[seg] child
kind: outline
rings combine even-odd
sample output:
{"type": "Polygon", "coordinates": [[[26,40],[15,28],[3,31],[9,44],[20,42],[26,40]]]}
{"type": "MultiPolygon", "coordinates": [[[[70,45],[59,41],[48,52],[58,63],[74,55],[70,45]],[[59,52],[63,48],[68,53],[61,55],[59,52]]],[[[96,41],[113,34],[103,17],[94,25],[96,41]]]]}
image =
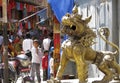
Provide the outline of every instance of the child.
{"type": "Polygon", "coordinates": [[[43,81],[46,81],[48,78],[47,74],[48,76],[48,51],[46,51],[48,50],[44,51],[44,56],[42,58],[42,62],[43,74],[43,81]]]}
{"type": "Polygon", "coordinates": [[[31,75],[33,82],[35,77],[35,71],[37,76],[38,82],[39,83],[41,82],[40,73],[40,64],[42,56],[42,53],[40,47],[39,49],[39,44],[38,40],[35,39],[33,42],[33,46],[31,50],[32,56],[32,60],[31,71],[31,75]]]}
{"type": "Polygon", "coordinates": [[[54,76],[54,61],[53,56],[53,52],[54,51],[50,52],[50,59],[49,63],[50,69],[50,78],[54,76]]]}

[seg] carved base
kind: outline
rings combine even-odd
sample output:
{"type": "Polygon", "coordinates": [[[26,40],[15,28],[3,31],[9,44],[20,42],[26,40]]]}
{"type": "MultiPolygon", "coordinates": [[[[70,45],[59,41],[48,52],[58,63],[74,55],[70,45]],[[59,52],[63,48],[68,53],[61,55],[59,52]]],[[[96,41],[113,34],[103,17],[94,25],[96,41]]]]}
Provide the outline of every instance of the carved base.
{"type": "Polygon", "coordinates": [[[120,80],[113,80],[109,82],[103,82],[99,80],[98,81],[94,81],[91,83],[120,83],[120,80]]]}
{"type": "Polygon", "coordinates": [[[113,81],[109,82],[110,83],[120,83],[120,80],[111,80],[113,81]]]}
{"type": "MultiPolygon", "coordinates": [[[[72,79],[72,82],[71,79],[69,79],[65,81],[64,80],[57,80],[53,78],[53,79],[47,80],[47,83],[68,83],[69,81],[70,83],[81,83],[81,82],[79,82],[79,80],[78,79],[72,79]],[[71,82],[70,81],[71,81],[71,82]]],[[[102,82],[101,80],[96,80],[96,78],[93,78],[93,79],[88,79],[88,82],[87,83],[120,83],[120,80],[113,80],[109,82],[102,82]]],[[[85,83],[86,83],[86,82],[85,83]]]]}

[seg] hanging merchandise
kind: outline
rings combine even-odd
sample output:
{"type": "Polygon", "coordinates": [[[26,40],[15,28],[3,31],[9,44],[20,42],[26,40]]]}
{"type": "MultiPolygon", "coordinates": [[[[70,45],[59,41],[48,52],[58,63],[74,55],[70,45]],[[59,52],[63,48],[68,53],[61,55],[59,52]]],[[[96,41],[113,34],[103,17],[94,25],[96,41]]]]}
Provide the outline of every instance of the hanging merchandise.
{"type": "Polygon", "coordinates": [[[25,22],[25,28],[28,29],[28,22],[25,22]]]}
{"type": "Polygon", "coordinates": [[[22,3],[16,2],[16,6],[17,10],[23,10],[24,8],[24,4],[22,3]]]}
{"type": "Polygon", "coordinates": [[[35,9],[33,5],[26,4],[27,13],[28,12],[34,12],[35,10],[33,9],[35,9]]]}
{"type": "Polygon", "coordinates": [[[27,11],[26,4],[24,4],[23,15],[23,17],[26,17],[27,15],[27,11]]]}
{"type": "Polygon", "coordinates": [[[22,31],[23,27],[22,23],[17,24],[20,25],[16,28],[18,28],[17,34],[20,36],[22,36],[22,31]]]}
{"type": "Polygon", "coordinates": [[[28,29],[31,29],[31,24],[32,23],[28,22],[28,29]]]}
{"type": "Polygon", "coordinates": [[[11,15],[12,17],[11,12],[13,11],[10,11],[16,7],[16,2],[14,0],[10,0],[8,3],[7,7],[8,19],[11,19],[11,15]]]}

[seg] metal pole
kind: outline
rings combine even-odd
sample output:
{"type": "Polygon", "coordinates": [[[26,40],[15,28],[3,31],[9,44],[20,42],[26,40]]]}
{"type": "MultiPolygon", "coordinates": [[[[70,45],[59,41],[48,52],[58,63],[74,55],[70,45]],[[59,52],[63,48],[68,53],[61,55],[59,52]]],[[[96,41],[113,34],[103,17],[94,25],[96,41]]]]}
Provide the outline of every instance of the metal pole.
{"type": "Polygon", "coordinates": [[[4,42],[3,56],[4,58],[4,83],[9,83],[9,79],[8,81],[9,77],[8,74],[9,76],[8,72],[9,74],[8,69],[8,44],[7,31],[7,0],[2,0],[3,16],[3,24],[4,22],[3,26],[3,30],[4,42]]]}

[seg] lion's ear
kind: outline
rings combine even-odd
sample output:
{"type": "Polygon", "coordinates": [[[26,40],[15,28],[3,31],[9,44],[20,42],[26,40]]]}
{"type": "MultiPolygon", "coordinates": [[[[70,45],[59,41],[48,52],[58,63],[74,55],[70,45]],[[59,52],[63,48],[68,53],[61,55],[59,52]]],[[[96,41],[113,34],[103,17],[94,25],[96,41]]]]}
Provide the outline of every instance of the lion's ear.
{"type": "Polygon", "coordinates": [[[90,17],[89,17],[85,19],[85,23],[88,24],[90,21],[92,17],[91,15],[90,17]]]}
{"type": "Polygon", "coordinates": [[[70,14],[68,13],[64,16],[70,17],[70,14]]]}
{"type": "Polygon", "coordinates": [[[72,11],[73,15],[74,14],[78,13],[78,7],[75,5],[72,11]]]}

